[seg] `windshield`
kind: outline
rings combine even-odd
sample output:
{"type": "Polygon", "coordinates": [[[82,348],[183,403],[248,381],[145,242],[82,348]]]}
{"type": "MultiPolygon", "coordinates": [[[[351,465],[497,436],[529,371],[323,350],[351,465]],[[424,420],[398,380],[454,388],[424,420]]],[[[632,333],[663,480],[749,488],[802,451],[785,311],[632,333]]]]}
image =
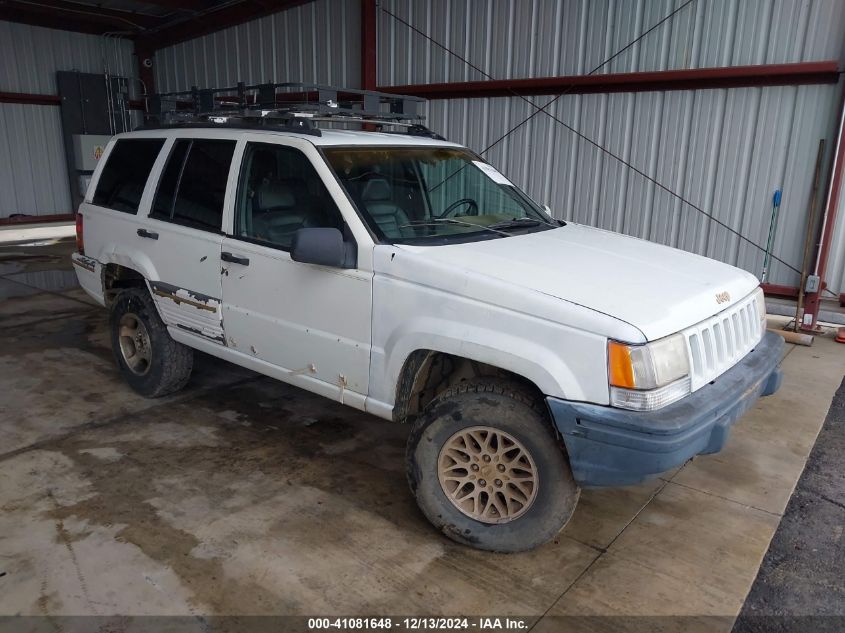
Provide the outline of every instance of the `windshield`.
{"type": "Polygon", "coordinates": [[[494,168],[467,150],[456,148],[430,147],[370,147],[325,148],[324,153],[342,185],[373,232],[384,242],[429,244],[503,237],[560,226],[494,168]]]}

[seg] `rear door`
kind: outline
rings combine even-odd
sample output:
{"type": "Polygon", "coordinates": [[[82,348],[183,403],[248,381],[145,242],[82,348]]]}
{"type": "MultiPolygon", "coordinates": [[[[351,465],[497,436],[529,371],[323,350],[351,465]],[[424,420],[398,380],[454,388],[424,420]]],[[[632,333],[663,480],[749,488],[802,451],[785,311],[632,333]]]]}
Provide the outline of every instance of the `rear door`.
{"type": "Polygon", "coordinates": [[[156,162],[167,140],[164,136],[158,138],[119,138],[110,144],[94,175],[94,187],[89,187],[85,200],[78,208],[83,218],[85,241],[85,254],[102,263],[113,261],[116,244],[128,242],[144,222],[143,202],[145,190],[156,183],[147,184],[156,162]]]}
{"type": "Polygon", "coordinates": [[[148,214],[148,219],[133,238],[143,243],[143,250],[155,269],[157,279],[149,278],[150,289],[163,320],[169,326],[189,332],[219,344],[224,344],[221,310],[221,280],[220,257],[222,241],[222,218],[236,141],[231,138],[174,138],[166,149],[168,156],[161,172],[148,214]]]}
{"type": "Polygon", "coordinates": [[[100,266],[113,261],[135,268],[132,247],[136,244],[136,232],[145,222],[143,209],[146,192],[155,182],[149,183],[151,173],[155,173],[155,165],[167,140],[163,134],[161,137],[120,137],[110,144],[94,176],[94,186],[90,187],[79,210],[83,222],[85,257],[74,257],[73,261],[81,283],[86,290],[99,300],[103,302],[103,290],[100,266]]]}

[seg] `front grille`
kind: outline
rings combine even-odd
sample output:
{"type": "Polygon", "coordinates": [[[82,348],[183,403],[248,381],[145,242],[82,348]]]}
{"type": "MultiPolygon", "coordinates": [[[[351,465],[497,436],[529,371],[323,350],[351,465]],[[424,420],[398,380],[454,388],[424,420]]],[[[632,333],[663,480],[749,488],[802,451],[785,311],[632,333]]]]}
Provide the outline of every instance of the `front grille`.
{"type": "Polygon", "coordinates": [[[736,305],[684,331],[687,342],[691,369],[692,392],[711,381],[739,362],[759,341],[763,333],[754,293],[736,305]]]}

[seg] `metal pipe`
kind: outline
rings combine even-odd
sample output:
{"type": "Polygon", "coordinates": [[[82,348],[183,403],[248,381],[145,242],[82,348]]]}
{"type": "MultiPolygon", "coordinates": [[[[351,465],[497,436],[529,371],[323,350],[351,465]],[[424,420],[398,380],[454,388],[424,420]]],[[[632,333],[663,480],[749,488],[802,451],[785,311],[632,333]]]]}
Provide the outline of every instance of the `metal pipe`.
{"type": "Polygon", "coordinates": [[[761,277],[761,283],[765,283],[767,279],[768,269],[770,258],[770,253],[774,242],[774,238],[776,234],[778,219],[778,215],[782,194],[779,189],[774,192],[773,197],[772,215],[770,223],[769,233],[765,253],[761,277]]]}
{"type": "Polygon", "coordinates": [[[115,122],[113,114],[112,105],[111,84],[109,74],[107,54],[107,47],[109,40],[109,34],[103,34],[101,41],[101,48],[103,68],[103,73],[105,84],[107,113],[108,115],[110,132],[113,136],[115,132],[115,122]]]}
{"type": "MultiPolygon", "coordinates": [[[[832,228],[841,187],[844,155],[843,157],[843,132],[845,132],[845,85],[843,85],[843,94],[837,138],[833,162],[831,169],[832,176],[825,203],[825,211],[822,226],[822,244],[825,245],[825,237],[833,233],[827,229],[832,228]]],[[[820,248],[817,255],[814,271],[822,277],[825,267],[824,260],[827,253],[820,248]]]]}

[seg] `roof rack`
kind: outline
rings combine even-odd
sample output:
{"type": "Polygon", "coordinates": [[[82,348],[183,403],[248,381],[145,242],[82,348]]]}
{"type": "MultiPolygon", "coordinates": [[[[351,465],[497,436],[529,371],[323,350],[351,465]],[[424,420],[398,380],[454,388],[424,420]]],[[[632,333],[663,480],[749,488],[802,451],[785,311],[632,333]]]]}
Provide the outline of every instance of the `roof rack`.
{"type": "Polygon", "coordinates": [[[406,134],[444,140],[423,125],[424,115],[418,113],[417,106],[426,100],[417,97],[365,90],[332,87],[318,84],[298,83],[269,83],[250,85],[240,82],[236,86],[220,88],[199,88],[195,86],[186,91],[162,93],[152,96],[146,128],[173,127],[212,127],[267,128],[317,136],[321,136],[320,130],[315,124],[320,122],[334,124],[356,124],[365,130],[395,132],[395,128],[406,134]]]}

